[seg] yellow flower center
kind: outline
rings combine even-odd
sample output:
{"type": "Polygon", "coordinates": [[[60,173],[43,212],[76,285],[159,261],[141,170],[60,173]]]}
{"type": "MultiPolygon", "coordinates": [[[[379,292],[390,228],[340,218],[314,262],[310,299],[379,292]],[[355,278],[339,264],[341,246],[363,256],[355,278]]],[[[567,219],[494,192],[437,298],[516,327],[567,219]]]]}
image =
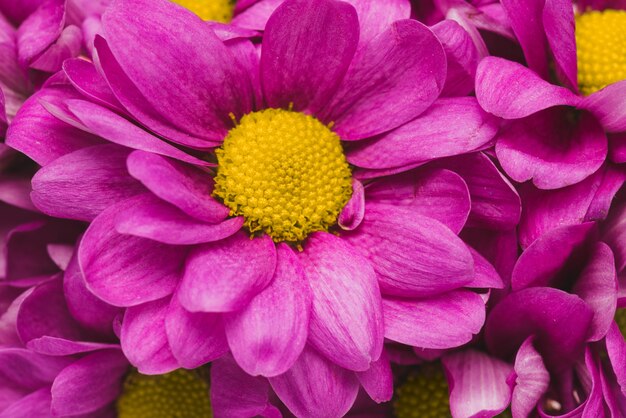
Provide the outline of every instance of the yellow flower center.
{"type": "Polygon", "coordinates": [[[180,369],[164,375],[149,376],[141,374],[134,370],[127,376],[123,386],[122,394],[117,401],[118,418],[212,418],[212,413],[209,395],[209,386],[204,376],[203,369],[193,370],[180,369]]]}
{"type": "Polygon", "coordinates": [[[615,320],[624,338],[626,338],[626,308],[620,308],[622,309],[617,309],[615,317],[615,320]]]}
{"type": "Polygon", "coordinates": [[[231,211],[231,216],[244,216],[246,228],[253,234],[266,233],[276,242],[300,243],[313,231],[326,231],[336,223],[338,215],[351,196],[352,190],[351,172],[343,152],[339,137],[316,118],[302,113],[279,109],[266,109],[245,115],[236,127],[230,130],[223,144],[216,152],[218,167],[215,182],[214,196],[219,197],[231,211]]]}
{"type": "Polygon", "coordinates": [[[578,81],[580,90],[583,94],[588,95],[610,84],[626,79],[626,10],[608,10],[601,11],[589,11],[576,16],[576,35],[578,70],[578,81]]]}
{"type": "Polygon", "coordinates": [[[234,9],[234,0],[170,0],[173,2],[193,12],[204,20],[210,20],[224,23],[228,23],[232,20],[234,9]]]}
{"type": "Polygon", "coordinates": [[[443,369],[440,363],[430,363],[421,365],[407,376],[406,381],[397,387],[393,402],[394,415],[398,418],[440,418],[451,417],[449,405],[449,388],[444,373],[443,369]]]}

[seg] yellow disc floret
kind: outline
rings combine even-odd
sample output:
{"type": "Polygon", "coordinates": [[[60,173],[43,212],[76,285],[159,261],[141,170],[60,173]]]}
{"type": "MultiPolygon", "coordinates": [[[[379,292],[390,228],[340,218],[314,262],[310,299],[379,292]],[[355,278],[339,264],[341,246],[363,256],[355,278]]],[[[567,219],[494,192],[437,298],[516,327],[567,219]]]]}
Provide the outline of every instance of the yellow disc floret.
{"type": "Polygon", "coordinates": [[[602,11],[589,11],[576,16],[576,35],[578,70],[578,81],[581,92],[586,95],[590,94],[610,84],[626,79],[626,11],[609,9],[602,11]]]}
{"type": "Polygon", "coordinates": [[[253,234],[266,233],[276,242],[301,243],[311,232],[324,231],[336,224],[338,215],[351,196],[352,190],[351,172],[343,152],[339,137],[328,127],[315,118],[306,114],[280,109],[266,109],[245,115],[228,134],[222,146],[216,152],[218,166],[215,182],[214,196],[220,198],[231,210],[231,216],[244,216],[246,228],[253,234]]]}
{"type": "Polygon", "coordinates": [[[118,418],[212,418],[212,413],[209,395],[209,386],[202,370],[190,370],[180,369],[167,374],[151,376],[141,374],[136,371],[131,371],[126,378],[121,394],[117,401],[118,418]]]}
{"type": "Polygon", "coordinates": [[[451,417],[449,402],[449,388],[441,364],[437,362],[425,364],[420,366],[409,374],[404,382],[397,387],[393,402],[394,415],[398,418],[442,418],[451,417]]]}
{"type": "Polygon", "coordinates": [[[234,8],[234,0],[171,0],[171,1],[184,7],[193,12],[204,20],[217,21],[217,22],[228,23],[232,20],[234,8]]]}
{"type": "Polygon", "coordinates": [[[615,320],[624,338],[626,338],[626,308],[621,308],[616,310],[615,320]]]}

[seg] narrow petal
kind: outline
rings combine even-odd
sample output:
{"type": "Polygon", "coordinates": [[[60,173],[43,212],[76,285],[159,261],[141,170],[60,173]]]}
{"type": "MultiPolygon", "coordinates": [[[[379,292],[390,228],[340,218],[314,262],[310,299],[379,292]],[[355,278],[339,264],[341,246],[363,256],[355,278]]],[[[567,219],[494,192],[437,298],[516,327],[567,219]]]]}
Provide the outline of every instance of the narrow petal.
{"type": "Polygon", "coordinates": [[[624,80],[610,85],[594,93],[586,98],[581,106],[587,109],[597,117],[605,130],[609,132],[621,132],[626,131],[626,106],[622,99],[626,93],[626,80],[624,80]]]}
{"type": "MultiPolygon", "coordinates": [[[[161,118],[182,131],[197,137],[211,140],[222,139],[231,123],[229,114],[233,114],[237,119],[252,110],[252,88],[247,74],[237,65],[233,56],[207,25],[193,13],[163,0],[125,0],[111,4],[103,16],[102,22],[106,40],[116,60],[143,97],[135,97],[122,90],[109,78],[116,95],[130,112],[137,115],[136,109],[142,106],[141,100],[145,99],[158,113],[161,118]],[[176,74],[177,83],[172,83],[171,74],[176,74]]],[[[141,120],[149,126],[151,121],[141,120]]]]}
{"type": "Polygon", "coordinates": [[[411,15],[411,4],[409,0],[390,0],[384,3],[374,0],[346,0],[356,9],[359,20],[360,30],[359,42],[362,44],[369,42],[378,35],[388,29],[388,27],[398,20],[409,19],[411,15]]]}
{"type": "Polygon", "coordinates": [[[385,294],[401,296],[425,296],[434,295],[461,287],[470,281],[474,275],[472,256],[467,247],[455,234],[442,224],[434,219],[414,214],[409,210],[388,205],[372,205],[367,206],[365,220],[355,232],[344,234],[347,241],[367,256],[375,271],[382,290],[385,294]]]}
{"type": "Polygon", "coordinates": [[[128,169],[131,175],[137,179],[158,197],[176,206],[188,214],[198,219],[212,223],[220,222],[229,215],[229,209],[211,197],[212,191],[212,181],[207,173],[195,168],[161,156],[141,151],[135,151],[128,158],[128,169]]]}
{"type": "Polygon", "coordinates": [[[180,367],[169,346],[165,324],[170,298],[165,298],[133,307],[127,309],[123,319],[120,340],[122,349],[129,362],[143,374],[163,374],[180,367]]]}
{"type": "Polygon", "coordinates": [[[35,416],[41,418],[53,418],[50,410],[51,396],[49,387],[45,387],[31,393],[12,404],[7,408],[0,412],[0,418],[31,418],[35,416]]]}
{"type": "Polygon", "coordinates": [[[476,79],[476,96],[483,109],[497,116],[507,119],[516,119],[525,117],[544,109],[560,105],[577,106],[580,102],[580,98],[566,88],[553,85],[541,78],[532,70],[517,63],[496,57],[487,57],[482,60],[478,67],[476,79]]]}
{"type": "Polygon", "coordinates": [[[508,381],[513,372],[512,366],[498,359],[481,352],[473,350],[466,350],[444,356],[442,362],[448,375],[450,390],[450,407],[452,415],[456,418],[465,418],[497,415],[506,409],[511,399],[511,388],[508,381]]]}
{"type": "Polygon", "coordinates": [[[52,395],[51,412],[57,416],[86,414],[95,411],[115,400],[121,392],[123,379],[129,368],[129,364],[120,349],[113,350],[103,350],[87,355],[66,368],[55,378],[51,391],[52,395]]]}
{"type": "Polygon", "coordinates": [[[457,290],[423,300],[394,299],[390,298],[383,299],[383,308],[385,323],[385,337],[391,340],[416,347],[434,349],[445,349],[460,346],[470,341],[481,329],[485,320],[485,303],[480,295],[467,290],[457,290]]]}
{"type": "Polygon", "coordinates": [[[237,363],[248,373],[254,376],[261,375],[269,377],[284,373],[293,365],[300,355],[307,340],[312,296],[311,291],[300,262],[291,249],[284,243],[277,247],[277,263],[272,282],[251,301],[244,309],[226,315],[226,332],[230,348],[237,363]]]}
{"type": "Polygon", "coordinates": [[[439,41],[429,28],[415,20],[400,20],[392,24],[387,30],[359,49],[345,77],[324,114],[323,119],[328,122],[335,122],[336,131],[343,140],[357,140],[370,137],[393,129],[414,118],[426,110],[440,94],[445,81],[445,53],[439,41]],[[428,55],[422,52],[429,51],[428,55]]]}
{"type": "Polygon", "coordinates": [[[353,230],[361,224],[365,213],[365,202],[364,189],[362,183],[356,179],[353,179],[352,184],[353,191],[350,199],[341,212],[338,218],[338,223],[341,228],[345,230],[353,230]]]}
{"type": "Polygon", "coordinates": [[[143,194],[127,200],[126,208],[120,211],[116,218],[115,228],[120,233],[146,238],[167,244],[180,245],[187,245],[218,241],[234,234],[241,229],[244,222],[242,217],[232,218],[216,224],[207,223],[193,218],[172,205],[151,194],[143,194]]]}
{"type": "Polygon", "coordinates": [[[477,251],[470,247],[468,247],[472,255],[474,262],[474,267],[475,275],[472,281],[466,284],[465,287],[476,288],[492,288],[501,289],[505,287],[505,285],[499,274],[491,263],[487,260],[477,251]]]}
{"type": "Polygon", "coordinates": [[[298,111],[307,109],[316,110],[325,106],[341,81],[353,57],[358,41],[359,31],[357,14],[353,7],[345,3],[332,0],[288,0],[278,7],[267,22],[263,43],[261,58],[261,81],[267,104],[271,107],[289,108],[291,106],[298,111]]]}
{"type": "Polygon", "coordinates": [[[275,271],[276,261],[276,251],[274,243],[269,236],[250,239],[245,232],[240,232],[220,242],[196,246],[191,252],[187,260],[184,276],[178,291],[178,297],[183,307],[192,312],[225,312],[237,310],[245,307],[262,290],[269,284],[275,271]]]}
{"type": "Polygon", "coordinates": [[[380,358],[376,361],[371,363],[371,367],[365,371],[356,373],[359,381],[367,393],[374,401],[378,403],[390,401],[393,395],[393,376],[389,357],[384,350],[380,358]]]}
{"type": "Polygon", "coordinates": [[[269,379],[271,385],[278,396],[289,409],[293,413],[298,417],[309,418],[325,416],[332,417],[344,416],[349,410],[354,402],[359,388],[359,383],[355,374],[332,363],[316,352],[313,348],[307,347],[302,353],[299,359],[286,373],[269,379]]]}
{"type": "Polygon", "coordinates": [[[420,162],[424,162],[439,158],[471,152],[480,149],[491,141],[494,137],[498,128],[495,118],[482,110],[474,98],[468,97],[460,98],[443,98],[438,100],[424,113],[417,118],[390,132],[371,140],[360,143],[349,151],[347,155],[349,162],[360,167],[372,169],[381,169],[405,166],[420,162]]]}
{"type": "Polygon", "coordinates": [[[30,68],[41,71],[52,73],[59,71],[62,67],[63,62],[67,59],[78,56],[81,50],[83,38],[81,29],[74,25],[70,25],[65,27],[56,40],[40,55],[30,64],[30,68]]]}
{"type": "Polygon", "coordinates": [[[23,67],[27,67],[32,61],[55,41],[62,32],[65,19],[65,6],[63,1],[59,0],[49,0],[44,2],[20,24],[17,34],[18,58],[20,63],[23,67]]]}
{"type": "Polygon", "coordinates": [[[93,147],[85,148],[64,156],[45,166],[37,172],[32,181],[33,191],[31,196],[33,201],[38,208],[49,215],[58,217],[90,221],[108,207],[125,199],[135,195],[144,189],[141,184],[131,177],[126,170],[126,158],[130,151],[116,145],[98,145],[93,147]]]}
{"type": "Polygon", "coordinates": [[[514,417],[524,417],[529,416],[539,403],[541,398],[547,390],[550,380],[550,376],[544,364],[540,354],[536,350],[533,345],[533,338],[530,337],[524,341],[518,352],[515,359],[515,367],[516,378],[511,403],[511,410],[514,417]]]}
{"type": "Polygon", "coordinates": [[[124,112],[123,107],[115,97],[108,85],[106,81],[98,71],[93,63],[79,58],[65,60],[63,64],[63,71],[76,90],[78,90],[82,95],[87,97],[95,102],[113,109],[120,112],[124,112]]]}
{"type": "Polygon", "coordinates": [[[496,146],[496,154],[506,173],[515,181],[522,182],[532,179],[534,184],[540,189],[556,189],[580,182],[600,168],[607,155],[608,140],[602,128],[592,115],[583,112],[577,122],[572,123],[568,113],[570,109],[561,107],[540,112],[521,120],[512,122],[506,129],[499,134],[496,146]]]}
{"type": "Polygon", "coordinates": [[[619,328],[616,323],[612,323],[606,336],[606,344],[607,352],[618,382],[623,392],[626,388],[626,370],[623,366],[626,362],[626,341],[619,328]]]}
{"type": "Polygon", "coordinates": [[[229,350],[221,315],[212,313],[195,313],[189,312],[182,307],[175,295],[171,300],[165,319],[165,326],[168,342],[174,356],[182,367],[192,369],[219,358],[229,350]]]}
{"type": "Polygon", "coordinates": [[[116,306],[132,306],[162,298],[173,292],[182,276],[182,268],[187,251],[184,247],[165,245],[151,240],[120,234],[115,231],[115,220],[120,209],[126,206],[125,201],[109,208],[93,221],[83,237],[78,250],[79,263],[83,272],[89,290],[106,302],[116,306]]]}
{"type": "Polygon", "coordinates": [[[310,236],[300,257],[313,294],[313,302],[309,333],[309,341],[324,355],[337,364],[348,369],[362,371],[367,370],[372,362],[379,358],[383,343],[383,323],[380,293],[374,272],[369,261],[342,239],[328,233],[318,232],[310,236]]]}

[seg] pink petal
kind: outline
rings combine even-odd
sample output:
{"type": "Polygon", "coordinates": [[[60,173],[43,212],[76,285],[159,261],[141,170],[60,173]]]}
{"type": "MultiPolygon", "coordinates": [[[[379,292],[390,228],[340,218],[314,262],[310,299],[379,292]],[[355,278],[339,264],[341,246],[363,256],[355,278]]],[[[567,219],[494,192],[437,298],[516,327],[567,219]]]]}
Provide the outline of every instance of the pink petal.
{"type": "Polygon", "coordinates": [[[367,256],[375,271],[382,290],[385,294],[401,296],[425,296],[434,295],[461,287],[472,279],[474,275],[472,256],[467,247],[453,232],[436,220],[416,214],[405,208],[388,205],[372,204],[367,207],[365,220],[355,232],[344,234],[347,241],[367,256]]]}
{"type": "Polygon", "coordinates": [[[164,374],[178,368],[179,365],[169,346],[166,333],[165,320],[167,315],[170,298],[166,298],[146,303],[126,309],[122,325],[120,340],[122,349],[129,362],[143,374],[164,374]]]}
{"type": "Polygon", "coordinates": [[[284,244],[277,246],[277,263],[272,282],[262,291],[242,310],[226,315],[226,332],[230,348],[237,363],[248,373],[254,376],[261,375],[269,377],[284,373],[293,365],[300,355],[307,340],[311,305],[311,290],[305,278],[301,263],[290,248],[284,244]]]}
{"type": "Polygon", "coordinates": [[[378,360],[372,363],[369,369],[365,371],[356,373],[359,381],[367,393],[374,401],[378,403],[390,401],[393,395],[393,376],[389,357],[383,349],[383,352],[378,360]]]}
{"type": "Polygon", "coordinates": [[[350,199],[341,212],[338,218],[338,223],[341,228],[345,230],[353,230],[361,224],[365,213],[365,202],[364,189],[362,183],[356,179],[353,179],[352,184],[353,191],[350,199]]]}
{"type": "Polygon", "coordinates": [[[470,341],[481,329],[485,320],[485,303],[480,295],[467,290],[457,290],[423,300],[394,299],[390,298],[383,299],[383,308],[385,323],[385,337],[391,340],[421,348],[442,349],[457,347],[470,341]]]}
{"type": "Polygon", "coordinates": [[[619,328],[616,323],[612,323],[606,335],[606,346],[607,352],[618,382],[623,392],[626,390],[626,370],[623,366],[626,362],[626,341],[619,328]]]}
{"type": "Polygon", "coordinates": [[[122,113],[124,112],[123,107],[115,97],[108,85],[106,81],[97,70],[93,63],[79,58],[65,60],[63,64],[63,71],[76,90],[77,90],[84,96],[97,103],[108,107],[122,113]]]}
{"type": "Polygon", "coordinates": [[[360,371],[367,370],[372,362],[379,358],[383,343],[383,323],[380,293],[374,272],[369,261],[342,239],[327,233],[319,232],[311,235],[306,242],[304,251],[299,255],[312,290],[313,300],[309,331],[309,340],[316,349],[337,364],[348,369],[360,371]]]}
{"type": "Polygon", "coordinates": [[[550,376],[544,365],[541,355],[537,352],[533,345],[533,339],[529,336],[519,349],[515,359],[515,368],[516,378],[511,401],[511,410],[514,416],[519,417],[529,416],[539,403],[541,398],[547,391],[550,380],[550,376]]]}
{"type": "Polygon", "coordinates": [[[500,360],[478,351],[466,350],[444,356],[442,362],[448,375],[450,390],[450,407],[452,415],[456,418],[484,417],[497,415],[506,409],[511,399],[511,388],[507,382],[513,371],[512,366],[500,360]]]}
{"type": "Polygon", "coordinates": [[[278,7],[268,21],[265,30],[261,59],[261,81],[267,103],[270,107],[287,108],[291,106],[298,111],[306,109],[314,110],[323,108],[331,98],[350,64],[357,45],[359,32],[357,15],[353,7],[342,2],[327,0],[291,0],[278,7]]]}
{"type": "Polygon", "coordinates": [[[183,307],[192,312],[225,312],[237,310],[246,307],[254,297],[270,283],[276,266],[276,252],[274,243],[269,236],[265,235],[261,237],[251,239],[245,232],[240,232],[220,242],[201,245],[193,248],[187,260],[184,276],[178,291],[178,297],[183,307]]]}
{"type": "Polygon", "coordinates": [[[359,387],[359,383],[354,373],[340,367],[321,356],[313,348],[307,347],[302,353],[299,359],[286,373],[269,379],[273,389],[284,404],[298,417],[309,418],[325,416],[332,417],[344,416],[350,409],[356,398],[359,387]]]}
{"type": "Polygon", "coordinates": [[[174,356],[181,366],[188,369],[199,367],[220,357],[229,351],[221,315],[212,313],[195,313],[189,312],[182,307],[176,296],[172,298],[165,317],[165,329],[169,345],[174,356]]]}
{"type": "Polygon", "coordinates": [[[17,32],[18,59],[22,67],[28,67],[30,63],[56,40],[62,32],[65,19],[65,6],[63,1],[59,0],[50,0],[42,2],[40,6],[21,23],[17,32]]]}
{"type": "Polygon", "coordinates": [[[610,85],[600,90],[585,98],[581,106],[587,109],[597,117],[606,131],[611,132],[621,132],[626,131],[626,107],[623,98],[626,93],[626,80],[624,80],[610,85]]]}
{"type": "Polygon", "coordinates": [[[346,2],[350,4],[356,9],[359,20],[360,28],[359,42],[362,44],[369,42],[378,35],[386,30],[396,21],[410,18],[411,12],[411,4],[409,0],[390,0],[383,3],[376,0],[347,0],[346,2]]]}
{"type": "Polygon", "coordinates": [[[498,127],[494,117],[483,111],[474,98],[463,97],[461,98],[445,98],[437,100],[425,113],[402,126],[373,140],[360,143],[349,151],[347,155],[349,162],[360,167],[372,169],[381,169],[406,166],[419,162],[424,162],[439,158],[471,152],[481,148],[491,141],[495,135],[498,127]]]}
{"type": "Polygon", "coordinates": [[[52,418],[50,411],[51,396],[49,387],[45,387],[31,393],[12,404],[7,408],[0,412],[0,418],[31,418],[35,416],[39,418],[52,418]]]}

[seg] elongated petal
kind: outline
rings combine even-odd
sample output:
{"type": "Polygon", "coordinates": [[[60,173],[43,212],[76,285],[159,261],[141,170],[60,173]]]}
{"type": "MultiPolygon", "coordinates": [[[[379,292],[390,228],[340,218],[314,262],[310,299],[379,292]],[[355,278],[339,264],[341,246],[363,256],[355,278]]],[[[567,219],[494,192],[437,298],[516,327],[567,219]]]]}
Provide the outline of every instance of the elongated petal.
{"type": "Polygon", "coordinates": [[[496,133],[498,127],[494,117],[484,112],[473,98],[465,97],[461,98],[444,98],[437,101],[422,115],[397,129],[372,140],[361,143],[347,153],[349,162],[360,167],[372,169],[381,169],[406,166],[414,163],[430,161],[434,159],[466,153],[479,149],[492,140],[496,133]]]}
{"type": "Polygon", "coordinates": [[[352,184],[353,192],[349,201],[342,210],[338,218],[338,223],[343,230],[352,230],[359,226],[363,219],[365,212],[365,202],[364,189],[362,183],[356,179],[353,179],[352,184]]]}
{"type": "Polygon", "coordinates": [[[461,287],[472,279],[474,274],[472,257],[466,245],[455,234],[442,224],[434,219],[414,214],[406,208],[397,208],[390,205],[368,205],[364,222],[355,232],[344,235],[349,242],[367,256],[377,275],[382,291],[386,294],[401,296],[423,296],[434,295],[461,287]]]}
{"type": "Polygon", "coordinates": [[[299,359],[286,373],[269,379],[271,385],[278,396],[293,414],[299,417],[310,418],[323,416],[336,417],[344,416],[355,401],[359,386],[357,378],[355,374],[336,365],[317,353],[313,348],[307,347],[302,353],[299,359]]]}
{"type": "Polygon", "coordinates": [[[22,66],[27,67],[32,61],[55,41],[62,32],[65,18],[65,6],[63,0],[47,0],[23,21],[17,32],[18,59],[22,66]]]}
{"type": "Polygon", "coordinates": [[[114,145],[99,145],[92,147],[81,149],[58,159],[39,170],[33,179],[33,189],[32,198],[34,203],[44,212],[52,216],[82,220],[91,221],[106,208],[127,198],[135,195],[144,189],[141,184],[131,177],[126,170],[126,159],[130,150],[114,145]]]}
{"type": "Polygon", "coordinates": [[[127,309],[123,319],[120,340],[122,349],[129,362],[138,369],[141,374],[163,374],[180,367],[169,346],[166,332],[165,319],[167,315],[170,298],[165,298],[133,307],[127,309]]]}
{"type": "Polygon", "coordinates": [[[585,98],[582,107],[586,108],[596,116],[606,131],[611,132],[622,132],[626,130],[626,106],[622,99],[626,93],[626,81],[621,81],[610,85],[600,90],[585,98]]]}
{"type": "Polygon", "coordinates": [[[128,157],[128,169],[131,175],[141,182],[158,197],[176,206],[188,214],[196,218],[207,222],[214,223],[221,221],[229,214],[229,209],[211,197],[212,189],[212,182],[208,174],[195,168],[161,156],[141,151],[135,151],[128,157]]]}
{"type": "Polygon", "coordinates": [[[50,409],[51,396],[49,387],[44,387],[29,394],[18,401],[13,403],[7,408],[0,412],[0,418],[30,418],[36,416],[42,418],[53,418],[50,409]]]}
{"type": "Polygon", "coordinates": [[[78,251],[79,263],[83,272],[87,286],[96,296],[115,306],[132,306],[164,297],[172,293],[182,277],[182,267],[188,250],[184,247],[165,245],[151,240],[120,234],[115,231],[115,220],[118,213],[127,204],[123,203],[110,207],[92,222],[81,242],[78,251]]]}
{"type": "Polygon", "coordinates": [[[351,61],[357,46],[359,32],[357,15],[353,7],[345,3],[332,0],[288,0],[277,8],[267,23],[263,41],[261,60],[261,81],[268,106],[287,108],[292,105],[295,110],[319,109],[326,105],[342,79],[351,61]]]}
{"type": "Polygon", "coordinates": [[[357,140],[370,137],[393,129],[414,118],[426,110],[440,94],[445,80],[445,54],[440,43],[434,34],[424,25],[414,20],[400,20],[389,26],[387,30],[359,49],[343,81],[324,114],[323,119],[328,122],[335,122],[336,131],[343,140],[357,140]],[[421,51],[430,51],[426,55],[421,51]]]}
{"type": "Polygon", "coordinates": [[[76,90],[96,103],[103,105],[123,113],[124,111],[123,107],[116,98],[105,80],[97,70],[94,64],[83,59],[77,58],[66,60],[63,64],[63,71],[76,90]]]}
{"type": "Polygon", "coordinates": [[[606,346],[608,355],[611,362],[618,382],[623,392],[626,388],[626,369],[621,365],[626,364],[626,341],[616,323],[612,323],[606,336],[606,346]]]}
{"type": "Polygon", "coordinates": [[[362,44],[370,41],[378,35],[388,29],[390,25],[399,20],[410,18],[411,12],[411,3],[407,0],[390,0],[384,3],[374,0],[347,0],[346,2],[351,4],[356,9],[359,20],[360,30],[359,42],[362,44]]]}
{"type": "Polygon", "coordinates": [[[383,299],[383,308],[385,323],[385,337],[391,340],[421,348],[440,349],[456,347],[468,342],[480,331],[485,320],[485,303],[480,295],[467,290],[459,290],[421,300],[412,300],[387,298],[383,299]]]}
{"type": "Polygon", "coordinates": [[[444,356],[442,362],[447,372],[450,388],[450,409],[454,418],[466,418],[482,416],[494,416],[506,409],[511,399],[511,388],[507,381],[513,372],[512,366],[501,360],[475,350],[466,350],[444,356]]]}
{"type": "Polygon", "coordinates": [[[487,57],[481,61],[478,67],[476,79],[476,95],[479,103],[485,110],[497,116],[507,119],[516,119],[525,117],[544,109],[551,107],[564,105],[577,106],[581,99],[566,88],[553,85],[542,79],[532,70],[517,63],[496,57],[487,57]]]}
{"type": "MultiPolygon", "coordinates": [[[[119,99],[132,114],[141,115],[135,110],[142,107],[141,99],[145,98],[161,118],[180,130],[197,137],[210,140],[223,139],[230,122],[229,113],[239,118],[252,110],[252,88],[247,74],[237,65],[234,57],[206,24],[193,13],[178,7],[165,0],[125,0],[111,4],[101,20],[109,47],[120,66],[143,96],[143,98],[133,96],[122,90],[109,78],[110,83],[119,99]],[[172,83],[171,74],[176,74],[176,83],[172,83]]],[[[150,120],[141,120],[149,126],[150,120]]]]}
{"type": "Polygon", "coordinates": [[[254,376],[259,375],[270,377],[284,373],[295,363],[303,349],[307,339],[312,296],[310,287],[306,280],[301,263],[289,247],[283,244],[277,247],[277,263],[272,282],[262,291],[242,310],[226,315],[226,331],[230,348],[235,359],[246,372],[254,376]]]}
{"type": "Polygon", "coordinates": [[[389,357],[384,350],[380,358],[376,361],[371,363],[371,367],[365,371],[356,373],[359,381],[369,396],[377,403],[386,402],[392,399],[393,393],[393,376],[389,357]]]}
{"type": "Polygon", "coordinates": [[[93,412],[115,400],[122,390],[122,381],[129,368],[129,364],[120,349],[114,350],[102,350],[88,355],[77,361],[63,370],[55,379],[51,389],[52,397],[51,409],[52,413],[59,416],[84,414],[93,412]]]}
{"type": "Polygon", "coordinates": [[[219,358],[229,350],[221,315],[212,313],[195,313],[189,312],[183,308],[175,295],[171,300],[165,319],[165,326],[168,342],[174,356],[182,367],[192,369],[219,358]]]}
{"type": "Polygon", "coordinates": [[[192,312],[225,312],[237,310],[243,308],[262,290],[268,285],[272,278],[276,264],[276,252],[274,242],[267,236],[251,239],[244,232],[240,232],[222,241],[195,247],[188,256],[183,280],[178,291],[178,297],[183,307],[192,312]]]}
{"type": "Polygon", "coordinates": [[[556,189],[580,182],[600,168],[606,157],[608,140],[602,128],[594,117],[584,111],[577,122],[572,123],[568,113],[569,109],[561,107],[543,111],[521,120],[512,122],[504,131],[499,134],[496,146],[496,154],[506,173],[515,181],[522,182],[532,179],[534,184],[540,189],[556,189]]]}
{"type": "Polygon", "coordinates": [[[193,218],[174,206],[150,194],[141,194],[127,201],[127,208],[119,212],[116,218],[116,230],[120,233],[146,238],[167,244],[182,245],[198,244],[216,241],[229,237],[241,229],[244,221],[242,217],[232,218],[216,224],[207,223],[193,218]]]}
{"type": "Polygon", "coordinates": [[[511,403],[511,410],[514,417],[525,417],[530,415],[533,410],[535,410],[541,398],[547,390],[550,380],[550,376],[540,355],[533,346],[533,340],[530,336],[521,346],[515,358],[515,367],[516,378],[511,403]]]}
{"type": "Polygon", "coordinates": [[[378,359],[382,350],[383,336],[383,323],[380,293],[374,272],[369,261],[342,239],[327,233],[321,232],[311,235],[306,243],[304,252],[299,255],[312,290],[313,298],[309,340],[319,351],[337,364],[348,369],[362,371],[368,369],[371,362],[378,359]]]}

